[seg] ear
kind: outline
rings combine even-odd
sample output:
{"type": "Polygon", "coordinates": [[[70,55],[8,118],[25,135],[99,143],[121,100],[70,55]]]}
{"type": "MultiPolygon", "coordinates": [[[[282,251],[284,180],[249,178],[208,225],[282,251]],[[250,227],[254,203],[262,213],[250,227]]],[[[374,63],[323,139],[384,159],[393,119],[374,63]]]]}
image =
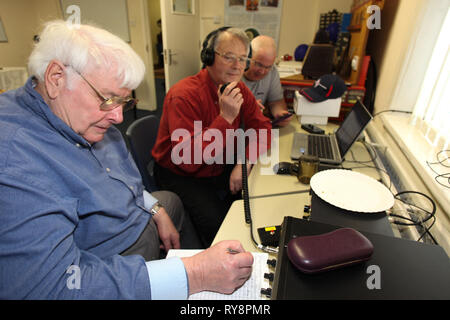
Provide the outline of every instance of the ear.
{"type": "Polygon", "coordinates": [[[65,87],[67,82],[65,67],[60,61],[55,60],[51,60],[48,65],[44,77],[45,86],[49,99],[55,99],[65,87]]]}

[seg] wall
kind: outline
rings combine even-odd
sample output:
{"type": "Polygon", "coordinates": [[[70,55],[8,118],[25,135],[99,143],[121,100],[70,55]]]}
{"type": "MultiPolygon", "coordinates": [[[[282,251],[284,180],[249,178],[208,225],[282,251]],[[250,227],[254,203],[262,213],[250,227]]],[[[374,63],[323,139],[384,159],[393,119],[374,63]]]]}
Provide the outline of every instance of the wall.
{"type": "MultiPolygon", "coordinates": [[[[26,67],[28,58],[33,48],[33,36],[39,33],[42,27],[42,23],[46,21],[63,18],[59,0],[0,0],[0,15],[9,41],[5,43],[0,43],[0,67],[22,66],[26,67]]],[[[127,0],[129,9],[128,12],[129,17],[131,46],[144,59],[148,73],[152,76],[146,76],[143,82],[137,90],[137,96],[140,101],[139,108],[150,109],[156,109],[156,97],[154,92],[153,65],[152,57],[147,54],[147,47],[150,51],[151,44],[146,40],[150,38],[150,34],[143,25],[143,20],[147,18],[147,6],[144,6],[144,0],[127,0]]]]}
{"type": "MultiPolygon", "coordinates": [[[[386,7],[395,7],[395,10],[387,10],[387,15],[382,16],[382,29],[376,33],[376,37],[369,39],[369,46],[373,51],[378,70],[378,84],[375,107],[377,111],[390,108],[391,103],[414,28],[415,22],[420,13],[421,7],[426,0],[387,0],[386,7]]],[[[33,34],[37,34],[42,21],[62,17],[58,0],[0,0],[0,13],[9,41],[5,43],[0,43],[0,66],[25,66],[28,56],[31,51],[33,34]]],[[[279,55],[287,53],[292,54],[298,44],[311,42],[318,27],[320,13],[329,11],[335,8],[342,13],[350,10],[352,0],[284,0],[283,5],[280,32],[279,55]]],[[[200,35],[202,39],[211,31],[224,24],[224,0],[200,0],[200,14],[201,18],[200,29],[200,35]],[[211,17],[220,16],[220,23],[216,25],[211,17]]],[[[148,7],[150,12],[155,12],[156,4],[160,0],[148,0],[148,7]]],[[[152,24],[152,42],[154,37],[154,28],[152,24]]],[[[153,50],[154,43],[150,44],[153,50]]]]}
{"type": "Polygon", "coordinates": [[[375,106],[376,112],[391,108],[392,102],[402,71],[403,63],[405,60],[407,53],[415,28],[415,24],[421,12],[423,4],[430,0],[394,0],[397,1],[395,18],[389,16],[386,26],[381,20],[381,30],[380,34],[372,39],[369,45],[372,48],[383,48],[383,50],[374,50],[374,57],[377,64],[378,72],[378,79],[375,106]]]}
{"type": "MultiPolygon", "coordinates": [[[[38,32],[42,22],[52,19],[63,18],[58,0],[0,0],[0,12],[9,39],[9,43],[0,43],[0,65],[9,66],[25,66],[27,58],[32,49],[32,36],[38,32]]],[[[319,14],[336,8],[339,12],[349,12],[353,0],[283,0],[282,17],[280,32],[279,55],[287,53],[293,54],[295,49],[300,43],[311,43],[319,24],[319,14]]],[[[200,35],[202,39],[211,31],[224,24],[224,0],[200,0],[200,16],[202,17],[200,35]],[[220,16],[220,24],[214,24],[212,17],[220,16]]],[[[151,41],[150,45],[153,53],[158,30],[155,19],[159,16],[159,0],[148,0],[148,10],[151,23],[151,41]]]]}
{"type": "Polygon", "coordinates": [[[0,0],[0,16],[2,19],[4,28],[8,38],[8,42],[4,43],[0,43],[0,66],[26,66],[28,57],[33,47],[33,36],[39,32],[41,22],[51,19],[61,18],[61,12],[59,8],[59,1],[55,0],[0,0]]]}
{"type": "Polygon", "coordinates": [[[340,12],[345,13],[349,13],[353,2],[352,0],[317,0],[313,1],[307,0],[284,0],[283,2],[282,21],[280,31],[279,56],[288,53],[293,55],[296,47],[301,44],[311,44],[319,27],[321,13],[326,13],[335,9],[340,12]]]}
{"type": "MultiPolygon", "coordinates": [[[[320,20],[320,14],[325,13],[334,9],[340,12],[350,12],[352,0],[283,0],[282,16],[280,28],[280,40],[278,46],[278,56],[288,53],[293,55],[296,47],[303,43],[308,44],[312,42],[315,34],[318,29],[320,20]]],[[[208,33],[224,24],[224,12],[225,0],[200,0],[200,5],[201,27],[200,34],[201,38],[205,38],[208,33]],[[215,16],[221,16],[220,24],[214,24],[211,18],[215,16]]]]}

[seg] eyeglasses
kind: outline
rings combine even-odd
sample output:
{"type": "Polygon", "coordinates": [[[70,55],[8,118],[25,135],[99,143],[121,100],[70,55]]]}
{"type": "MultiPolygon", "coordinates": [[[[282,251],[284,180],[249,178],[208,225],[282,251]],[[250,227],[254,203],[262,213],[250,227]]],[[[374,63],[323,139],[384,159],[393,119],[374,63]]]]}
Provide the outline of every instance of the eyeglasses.
{"type": "Polygon", "coordinates": [[[237,61],[238,61],[240,65],[245,67],[249,61],[250,60],[246,57],[238,57],[235,55],[231,53],[227,53],[225,54],[215,51],[215,53],[221,57],[229,64],[233,64],[237,61]]]}
{"type": "Polygon", "coordinates": [[[118,107],[123,106],[123,112],[130,110],[137,104],[138,100],[131,97],[126,97],[114,96],[107,98],[100,93],[83,75],[74,69],[73,69],[93,90],[97,94],[99,98],[103,100],[99,107],[103,111],[109,111],[113,110],[118,107]]]}
{"type": "Polygon", "coordinates": [[[256,67],[262,69],[266,70],[270,70],[273,66],[274,65],[267,66],[255,60],[252,60],[252,61],[256,67]]]}

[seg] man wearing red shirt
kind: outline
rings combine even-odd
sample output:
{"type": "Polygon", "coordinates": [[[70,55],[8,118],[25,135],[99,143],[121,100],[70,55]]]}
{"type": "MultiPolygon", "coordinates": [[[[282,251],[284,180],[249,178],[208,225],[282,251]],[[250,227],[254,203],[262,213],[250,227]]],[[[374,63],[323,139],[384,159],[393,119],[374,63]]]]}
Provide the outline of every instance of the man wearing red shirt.
{"type": "Polygon", "coordinates": [[[160,187],[177,193],[182,200],[185,207],[190,214],[205,247],[210,245],[232,202],[238,198],[238,194],[242,187],[242,169],[240,164],[236,164],[236,139],[229,135],[236,132],[242,124],[247,132],[254,133],[257,139],[251,139],[247,146],[248,172],[258,156],[270,148],[270,120],[262,115],[257,102],[250,90],[240,80],[248,64],[249,41],[243,30],[232,28],[221,28],[208,36],[203,44],[202,59],[205,66],[198,74],[184,79],[173,86],[166,95],[157,140],[152,152],[156,162],[155,169],[155,177],[160,187]],[[221,94],[219,89],[226,83],[229,83],[221,94]]]}

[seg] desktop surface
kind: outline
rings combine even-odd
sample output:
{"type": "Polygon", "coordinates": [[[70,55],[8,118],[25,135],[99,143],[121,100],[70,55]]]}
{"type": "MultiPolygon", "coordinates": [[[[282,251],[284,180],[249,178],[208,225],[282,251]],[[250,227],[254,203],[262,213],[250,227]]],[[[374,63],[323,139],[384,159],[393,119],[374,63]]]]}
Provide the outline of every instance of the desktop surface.
{"type": "Polygon", "coordinates": [[[294,237],[322,234],[335,230],[337,226],[299,219],[291,217],[285,217],[282,227],[280,245],[271,299],[355,299],[359,300],[376,299],[450,299],[450,261],[444,250],[438,246],[366,232],[362,232],[372,243],[374,247],[373,255],[367,262],[317,274],[304,274],[294,267],[287,257],[286,250],[287,243],[294,237]]]}
{"type": "MultiPolygon", "coordinates": [[[[253,222],[253,231],[245,221],[243,201],[235,201],[228,212],[212,244],[225,240],[235,239],[241,242],[245,250],[258,252],[250,237],[251,231],[259,243],[258,228],[281,225],[281,243],[272,298],[277,299],[441,299],[448,299],[450,284],[449,260],[442,248],[392,237],[393,232],[385,213],[377,213],[361,216],[357,214],[346,213],[337,208],[330,208],[327,203],[310,193],[310,186],[300,183],[294,175],[261,174],[263,169],[270,169],[280,161],[291,161],[290,154],[293,138],[293,133],[301,130],[298,120],[294,118],[289,125],[279,130],[279,157],[275,163],[256,163],[249,176],[250,205],[253,222]],[[303,235],[308,235],[324,233],[340,227],[352,227],[364,233],[375,244],[375,250],[371,260],[363,264],[337,270],[327,273],[306,277],[293,268],[284,252],[286,240],[294,234],[292,225],[308,223],[308,228],[301,229],[303,235]],[[381,290],[368,290],[366,285],[369,275],[366,268],[371,265],[379,265],[381,269],[381,290]],[[303,221],[305,204],[311,206],[311,221],[303,221]],[[283,223],[286,219],[296,221],[285,228],[283,223]],[[313,225],[323,225],[313,229],[313,225]],[[333,209],[338,209],[341,212],[333,212],[333,209]]],[[[380,176],[378,170],[369,163],[372,157],[363,144],[357,142],[352,147],[343,164],[345,168],[353,168],[360,172],[378,180],[380,176]]],[[[331,124],[322,127],[329,134],[336,126],[331,124]]]]}

